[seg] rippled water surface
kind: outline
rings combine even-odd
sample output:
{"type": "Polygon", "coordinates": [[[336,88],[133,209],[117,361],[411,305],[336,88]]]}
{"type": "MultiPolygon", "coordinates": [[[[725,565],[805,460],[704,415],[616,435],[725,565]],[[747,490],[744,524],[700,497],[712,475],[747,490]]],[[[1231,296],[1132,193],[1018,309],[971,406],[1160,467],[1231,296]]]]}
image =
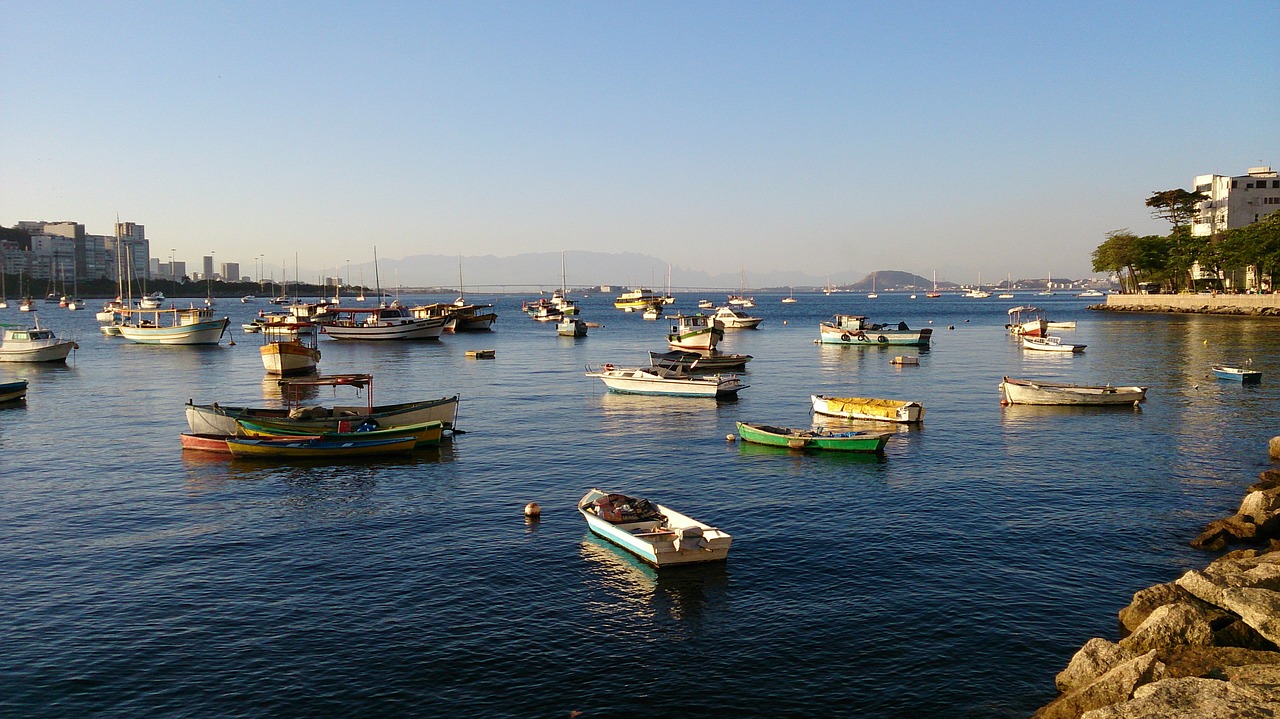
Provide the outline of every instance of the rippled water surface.
{"type": "MultiPolygon", "coordinates": [[[[1115,637],[1115,616],[1133,592],[1207,561],[1185,545],[1204,522],[1231,512],[1266,459],[1280,374],[1274,319],[1098,314],[1073,297],[915,300],[889,295],[802,295],[794,306],[758,295],[761,330],[729,332],[722,349],[755,356],[737,402],[616,396],[582,373],[585,363],[644,364],[669,326],[619,312],[603,296],[582,300],[586,319],[603,323],[582,340],[565,339],[519,313],[519,298],[494,298],[501,316],[495,331],[407,345],[322,343],[324,372],[373,372],[378,404],[461,393],[460,435],[440,448],[393,460],[289,466],[181,452],[185,401],[264,405],[279,401],[259,362],[257,337],[236,332],[234,347],[151,348],[99,336],[91,313],[42,308],[42,322],[81,344],[68,367],[0,365],[0,380],[29,379],[29,402],[0,410],[0,584],[3,588],[0,711],[26,717],[298,716],[601,717],[745,716],[1022,717],[1053,697],[1053,676],[1090,636],[1115,637]],[[589,536],[574,504],[592,486],[646,496],[728,530],[736,539],[726,564],[657,572],[589,536]],[[923,428],[896,430],[884,459],[792,453],[725,441],[738,419],[808,427],[810,393],[916,399],[929,411],[923,428]],[[1000,407],[996,385],[1005,374],[1095,383],[1136,383],[1152,387],[1141,411],[1000,407]],[[935,342],[915,366],[895,367],[887,360],[916,349],[815,346],[818,322],[838,311],[935,328],[935,342]],[[1066,336],[1089,346],[1079,357],[1026,353],[1002,327],[1009,304],[1048,300],[1052,318],[1080,321],[1066,336]],[[1257,388],[1215,381],[1208,366],[1248,359],[1266,375],[1257,388]],[[531,500],[545,508],[541,522],[527,524],[520,511],[531,500]],[[467,360],[465,349],[495,348],[497,360],[467,360]]],[[[223,300],[235,328],[261,307],[223,300]]],[[[10,308],[0,323],[28,319],[10,308]]]]}

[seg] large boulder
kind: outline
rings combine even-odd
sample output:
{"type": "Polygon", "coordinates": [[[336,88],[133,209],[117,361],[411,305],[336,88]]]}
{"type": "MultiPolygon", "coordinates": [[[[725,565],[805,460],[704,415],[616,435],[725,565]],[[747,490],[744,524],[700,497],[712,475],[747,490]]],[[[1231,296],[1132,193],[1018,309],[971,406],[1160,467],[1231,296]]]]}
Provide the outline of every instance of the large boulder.
{"type": "Polygon", "coordinates": [[[1219,679],[1227,679],[1236,668],[1269,665],[1280,667],[1280,653],[1232,647],[1182,645],[1163,649],[1158,652],[1157,659],[1165,665],[1165,678],[1195,677],[1219,679]]]}
{"type": "Polygon", "coordinates": [[[1252,587],[1228,587],[1221,591],[1221,606],[1239,616],[1247,624],[1272,643],[1280,644],[1280,592],[1252,587]]]}
{"type": "Polygon", "coordinates": [[[1252,542],[1258,537],[1259,528],[1257,524],[1247,518],[1237,515],[1210,522],[1192,542],[1190,546],[1211,551],[1219,551],[1223,549],[1232,541],[1239,541],[1252,542]]]}
{"type": "Polygon", "coordinates": [[[1156,652],[1152,651],[1124,662],[1112,668],[1093,682],[1060,696],[1053,702],[1040,709],[1033,715],[1033,719],[1076,719],[1088,711],[1124,702],[1134,695],[1135,688],[1163,678],[1163,666],[1156,658],[1156,652]]]}
{"type": "Polygon", "coordinates": [[[1084,712],[1080,719],[1270,719],[1280,713],[1280,701],[1274,691],[1257,686],[1203,678],[1185,677],[1154,682],[1137,688],[1131,700],[1084,712]]]}
{"type": "Polygon", "coordinates": [[[1218,610],[1188,603],[1176,603],[1158,607],[1127,637],[1119,642],[1120,646],[1137,654],[1175,645],[1196,645],[1207,646],[1213,643],[1214,623],[1224,618],[1226,614],[1218,610]]]}
{"type": "Polygon", "coordinates": [[[1181,602],[1195,604],[1201,601],[1175,582],[1170,582],[1149,587],[1135,593],[1130,604],[1118,613],[1120,639],[1128,636],[1158,607],[1181,602]]]}
{"type": "Polygon", "coordinates": [[[1116,666],[1137,656],[1134,652],[1123,648],[1119,645],[1102,638],[1092,638],[1074,655],[1066,668],[1056,676],[1055,683],[1060,692],[1065,693],[1093,682],[1099,677],[1116,666]]]}

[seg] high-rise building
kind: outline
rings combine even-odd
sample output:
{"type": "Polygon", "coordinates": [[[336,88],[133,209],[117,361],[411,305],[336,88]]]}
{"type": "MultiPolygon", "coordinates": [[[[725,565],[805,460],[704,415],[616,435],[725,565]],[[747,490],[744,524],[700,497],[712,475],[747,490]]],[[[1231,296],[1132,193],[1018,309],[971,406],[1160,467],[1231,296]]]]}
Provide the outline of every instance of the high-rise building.
{"type": "Polygon", "coordinates": [[[1191,230],[1192,236],[1210,236],[1224,230],[1247,226],[1280,209],[1280,175],[1269,167],[1255,167],[1249,169],[1246,175],[1238,176],[1202,175],[1195,178],[1195,191],[1204,194],[1207,199],[1199,204],[1199,215],[1192,224],[1191,230]]]}
{"type": "Polygon", "coordinates": [[[239,264],[234,262],[225,262],[221,264],[221,278],[225,281],[235,282],[240,280],[239,268],[239,264]]]}

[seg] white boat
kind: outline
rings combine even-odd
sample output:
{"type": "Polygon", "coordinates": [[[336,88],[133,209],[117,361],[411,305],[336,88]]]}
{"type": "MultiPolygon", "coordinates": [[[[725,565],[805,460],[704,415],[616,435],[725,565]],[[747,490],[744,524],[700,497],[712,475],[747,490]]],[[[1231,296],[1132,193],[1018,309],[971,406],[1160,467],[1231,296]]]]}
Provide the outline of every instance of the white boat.
{"type": "Polygon", "coordinates": [[[1088,298],[1095,297],[1103,297],[1104,293],[1098,290],[1094,289],[1088,289],[1081,292],[1076,295],[1078,297],[1088,298]]]}
{"type": "Polygon", "coordinates": [[[377,341],[402,340],[439,339],[447,320],[443,317],[416,318],[410,310],[393,303],[391,307],[359,308],[333,308],[335,318],[322,326],[322,332],[336,340],[368,340],[377,341]]]}
{"type": "Polygon", "coordinates": [[[1005,326],[1012,334],[1035,337],[1040,337],[1048,334],[1048,323],[1043,314],[1043,310],[1039,308],[1030,306],[1019,306],[1011,308],[1007,311],[1009,321],[1005,326]]]}
{"type": "Polygon", "coordinates": [[[784,303],[795,303],[799,301],[794,297],[794,288],[790,288],[790,291],[788,297],[782,299],[781,302],[784,303]]]}
{"type": "Polygon", "coordinates": [[[587,335],[588,330],[586,322],[576,317],[566,317],[561,322],[556,325],[557,334],[561,336],[574,337],[583,337],[587,335]]]}
{"type": "Polygon", "coordinates": [[[620,294],[614,301],[614,307],[619,309],[630,310],[642,309],[653,303],[661,303],[665,300],[662,295],[645,288],[641,288],[629,290],[620,294]]]}
{"type": "Polygon", "coordinates": [[[728,306],[725,306],[717,309],[713,316],[714,320],[723,325],[725,329],[756,329],[764,318],[750,316],[749,314],[740,311],[728,306]]]}
{"type": "Polygon", "coordinates": [[[75,341],[58,339],[51,329],[41,327],[37,318],[33,327],[27,328],[5,328],[3,335],[3,341],[0,345],[0,362],[21,362],[25,363],[46,362],[64,362],[72,350],[79,348],[75,341]]]}
{"type": "Polygon", "coordinates": [[[921,422],[925,415],[925,408],[919,402],[887,399],[843,397],[830,397],[823,395],[811,395],[812,412],[822,415],[847,419],[882,421],[908,424],[921,422]]]}
{"type": "Polygon", "coordinates": [[[120,311],[121,320],[116,326],[120,335],[136,343],[167,345],[207,345],[218,344],[229,323],[228,317],[214,318],[211,309],[190,307],[186,309],[125,309],[120,311]]]}
{"type": "Polygon", "coordinates": [[[1037,295],[1042,296],[1052,296],[1056,294],[1052,290],[1052,284],[1051,273],[1049,273],[1047,278],[1046,289],[1037,293],[1037,295]]]}
{"type": "Polygon", "coordinates": [[[655,303],[645,308],[642,314],[642,318],[645,320],[656,320],[662,318],[662,309],[663,305],[660,303],[655,303]]]}
{"type": "Polygon", "coordinates": [[[663,505],[652,503],[644,499],[592,489],[577,504],[592,533],[627,550],[651,565],[658,567],[725,560],[733,539],[728,533],[694,519],[663,505]]]}
{"type": "Polygon", "coordinates": [[[912,331],[904,322],[894,325],[870,323],[865,316],[841,314],[836,314],[831,321],[820,323],[820,337],[818,341],[823,344],[868,345],[928,346],[932,333],[931,327],[912,331]]]}
{"type": "Polygon", "coordinates": [[[29,297],[24,297],[20,302],[19,307],[19,311],[25,312],[29,312],[33,311],[34,305],[34,300],[29,297]]]}
{"type": "Polygon", "coordinates": [[[1109,385],[1097,386],[1060,383],[1036,380],[1020,380],[1005,376],[999,386],[1003,404],[1044,405],[1135,405],[1145,399],[1146,387],[1136,386],[1115,386],[1109,385]]]}
{"type": "Polygon", "coordinates": [[[264,342],[260,349],[261,358],[267,374],[282,376],[307,374],[317,371],[322,352],[317,347],[317,326],[310,323],[288,322],[274,322],[260,325],[259,328],[263,335],[264,342]]]}
{"type": "Polygon", "coordinates": [[[685,315],[679,314],[675,316],[676,321],[667,337],[669,345],[679,349],[702,350],[714,350],[724,334],[724,326],[709,316],[701,314],[693,315],[685,315]]]}
{"type": "Polygon", "coordinates": [[[225,406],[218,403],[196,405],[190,400],[186,406],[186,417],[191,432],[197,434],[236,435],[236,419],[268,420],[276,424],[286,423],[299,429],[301,433],[317,431],[351,431],[342,427],[356,426],[373,419],[382,428],[398,427],[439,420],[450,432],[455,427],[459,401],[458,395],[438,399],[377,406],[373,405],[373,377],[367,374],[352,374],[308,377],[278,380],[285,403],[283,408],[254,408],[238,406],[225,406]],[[318,387],[334,387],[347,386],[366,390],[366,405],[336,405],[330,408],[315,406],[300,406],[304,398],[318,387]]]}
{"type": "Polygon", "coordinates": [[[1056,329],[1060,330],[1065,329],[1076,329],[1077,324],[1076,321],[1049,321],[1047,324],[1047,328],[1051,330],[1056,329]]]}
{"type": "Polygon", "coordinates": [[[617,368],[609,363],[600,368],[587,367],[586,377],[599,377],[610,391],[628,394],[715,398],[735,397],[740,390],[746,388],[739,375],[731,373],[719,374],[691,374],[667,367],[617,368]]]}
{"type": "Polygon", "coordinates": [[[1087,345],[1081,344],[1064,343],[1060,337],[1054,336],[1034,337],[1023,335],[1023,347],[1026,349],[1070,353],[1082,353],[1085,349],[1087,345]]]}
{"type": "Polygon", "coordinates": [[[702,299],[698,301],[697,306],[700,309],[711,309],[714,307],[714,303],[711,301],[706,299],[702,299]]]}
{"type": "Polygon", "coordinates": [[[241,296],[240,301],[242,303],[250,303],[256,301],[256,296],[252,295],[241,296]]]}

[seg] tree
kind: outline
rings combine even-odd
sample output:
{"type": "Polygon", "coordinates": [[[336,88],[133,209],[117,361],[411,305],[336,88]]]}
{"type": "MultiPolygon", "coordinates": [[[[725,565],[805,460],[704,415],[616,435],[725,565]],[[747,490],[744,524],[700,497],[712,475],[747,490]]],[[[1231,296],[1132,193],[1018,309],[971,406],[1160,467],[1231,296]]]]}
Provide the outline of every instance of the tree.
{"type": "Polygon", "coordinates": [[[1119,229],[1107,233],[1107,240],[1097,247],[1092,254],[1092,268],[1094,272],[1114,272],[1120,277],[1122,292],[1136,292],[1135,266],[1139,258],[1139,238],[1127,229],[1119,229]],[[1127,271],[1129,282],[1125,282],[1125,271],[1127,271]]]}
{"type": "Polygon", "coordinates": [[[1189,191],[1181,189],[1173,189],[1162,191],[1157,191],[1144,202],[1147,207],[1152,208],[1151,213],[1153,218],[1164,219],[1170,222],[1173,229],[1177,229],[1191,223],[1198,215],[1198,205],[1207,198],[1203,193],[1189,191]]]}

